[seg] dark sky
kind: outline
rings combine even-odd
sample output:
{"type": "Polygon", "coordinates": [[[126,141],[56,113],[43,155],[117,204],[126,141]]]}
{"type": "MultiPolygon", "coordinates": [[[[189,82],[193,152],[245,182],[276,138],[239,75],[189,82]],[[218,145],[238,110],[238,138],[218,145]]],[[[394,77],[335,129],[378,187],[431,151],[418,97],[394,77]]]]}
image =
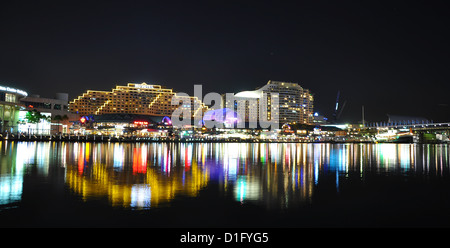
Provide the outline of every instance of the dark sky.
{"type": "Polygon", "coordinates": [[[365,105],[366,121],[386,121],[388,114],[422,116],[438,121],[450,121],[449,101],[450,57],[450,8],[442,1],[288,1],[210,1],[206,2],[186,1],[38,1],[32,2],[20,1],[0,2],[0,84],[19,88],[44,97],[54,97],[55,92],[68,92],[72,99],[88,89],[110,90],[117,85],[125,85],[130,82],[143,82],[161,84],[180,92],[193,94],[193,84],[202,84],[204,92],[237,92],[262,86],[269,80],[296,82],[315,93],[315,110],[331,117],[335,103],[337,91],[341,90],[341,99],[347,101],[341,121],[354,122],[361,120],[361,106],[365,105]]]}

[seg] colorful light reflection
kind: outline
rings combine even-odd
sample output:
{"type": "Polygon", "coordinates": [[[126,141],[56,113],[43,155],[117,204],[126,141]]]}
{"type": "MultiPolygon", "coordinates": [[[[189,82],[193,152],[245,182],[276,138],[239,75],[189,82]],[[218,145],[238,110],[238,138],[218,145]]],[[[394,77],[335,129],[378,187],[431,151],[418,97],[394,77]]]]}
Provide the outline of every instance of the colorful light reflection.
{"type": "Polygon", "coordinates": [[[116,143],[63,143],[41,142],[0,142],[0,206],[13,205],[21,201],[23,194],[25,176],[30,169],[41,177],[61,176],[70,189],[81,196],[85,201],[106,197],[112,206],[120,206],[135,209],[144,209],[159,207],[179,196],[196,197],[212,180],[219,185],[223,194],[232,193],[235,200],[243,204],[249,201],[271,207],[287,207],[310,202],[318,185],[334,183],[337,191],[351,173],[363,179],[367,173],[406,175],[413,173],[417,175],[449,176],[450,146],[439,144],[422,145],[412,144],[314,144],[290,143],[286,144],[270,143],[150,143],[146,144],[116,143]],[[65,175],[48,172],[56,168],[62,167],[65,175]]]}

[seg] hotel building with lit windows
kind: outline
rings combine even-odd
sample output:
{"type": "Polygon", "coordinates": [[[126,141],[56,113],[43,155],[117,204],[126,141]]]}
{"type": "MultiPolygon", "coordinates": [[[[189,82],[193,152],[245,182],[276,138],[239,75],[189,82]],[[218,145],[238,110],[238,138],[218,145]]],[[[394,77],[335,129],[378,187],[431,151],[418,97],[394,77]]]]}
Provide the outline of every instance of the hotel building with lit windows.
{"type": "MultiPolygon", "coordinates": [[[[280,124],[289,123],[300,123],[309,124],[313,123],[314,117],[313,107],[314,97],[310,90],[302,87],[296,83],[276,81],[268,81],[267,84],[253,91],[244,91],[234,94],[234,105],[236,110],[238,107],[238,101],[242,101],[245,102],[245,117],[241,117],[247,122],[251,120],[256,120],[259,116],[259,111],[261,111],[259,102],[263,98],[265,93],[268,99],[264,99],[267,101],[267,114],[270,119],[272,109],[271,104],[270,93],[278,93],[278,100],[279,108],[274,110],[278,110],[278,120],[280,124]]],[[[227,106],[231,106],[229,100],[230,99],[225,99],[227,106]]]]}
{"type": "MultiPolygon", "coordinates": [[[[142,83],[129,83],[125,86],[118,86],[110,91],[88,90],[69,103],[69,108],[70,112],[78,114],[81,116],[96,115],[94,116],[109,114],[127,114],[157,116],[171,116],[174,110],[178,108],[191,108],[191,118],[195,118],[196,115],[202,115],[207,108],[197,97],[188,97],[184,103],[188,102],[191,104],[177,105],[172,105],[172,98],[177,94],[171,89],[158,85],[142,83]]],[[[183,99],[182,96],[177,99],[183,99]]]]}

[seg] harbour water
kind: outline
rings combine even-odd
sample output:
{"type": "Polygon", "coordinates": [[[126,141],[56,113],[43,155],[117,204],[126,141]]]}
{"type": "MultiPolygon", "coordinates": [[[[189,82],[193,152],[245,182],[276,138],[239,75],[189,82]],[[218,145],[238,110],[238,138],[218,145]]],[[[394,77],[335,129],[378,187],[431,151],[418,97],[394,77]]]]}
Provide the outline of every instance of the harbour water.
{"type": "Polygon", "coordinates": [[[7,227],[450,227],[450,146],[446,144],[382,144],[274,143],[200,143],[42,142],[1,141],[0,146],[0,227],[7,227]]]}

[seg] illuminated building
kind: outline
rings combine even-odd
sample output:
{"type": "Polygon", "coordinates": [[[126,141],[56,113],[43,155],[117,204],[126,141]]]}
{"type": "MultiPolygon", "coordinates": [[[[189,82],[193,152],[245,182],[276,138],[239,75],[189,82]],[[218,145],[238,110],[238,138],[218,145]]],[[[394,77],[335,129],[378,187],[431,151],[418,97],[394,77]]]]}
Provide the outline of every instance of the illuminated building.
{"type": "Polygon", "coordinates": [[[23,110],[19,111],[18,122],[18,131],[25,134],[32,135],[32,134],[37,135],[50,135],[52,134],[51,129],[51,114],[49,113],[40,113],[44,118],[40,119],[38,123],[32,123],[27,120],[27,114],[30,110],[23,110]]]}
{"type": "Polygon", "coordinates": [[[280,123],[292,122],[307,123],[313,123],[313,103],[314,99],[312,93],[307,89],[302,88],[301,86],[296,83],[282,82],[274,81],[270,81],[260,89],[265,93],[279,93],[279,119],[280,123]]]}
{"type": "Polygon", "coordinates": [[[28,107],[35,109],[41,112],[45,112],[52,113],[53,116],[59,114],[61,115],[68,114],[68,93],[57,93],[55,98],[44,98],[37,95],[32,95],[24,97],[20,101],[28,107]]]}
{"type": "MultiPolygon", "coordinates": [[[[55,98],[45,98],[38,95],[30,95],[20,99],[20,102],[24,104],[28,109],[34,109],[47,116],[51,117],[51,127],[49,124],[49,132],[52,133],[59,133],[57,132],[67,133],[71,125],[71,121],[78,120],[79,116],[76,114],[70,113],[68,108],[69,102],[67,93],[57,93],[55,98]]],[[[22,127],[22,131],[29,130],[29,127],[22,127]]],[[[22,113],[24,118],[25,113],[22,113]]]]}
{"type": "Polygon", "coordinates": [[[172,123],[170,117],[166,116],[151,116],[147,115],[125,114],[102,114],[104,115],[84,116],[80,118],[80,124],[86,124],[90,121],[94,122],[92,126],[95,132],[91,132],[94,134],[111,135],[111,134],[118,135],[128,134],[144,136],[167,136],[167,129],[170,129],[172,123]]]}
{"type": "MultiPolygon", "coordinates": [[[[237,110],[239,108],[238,103],[240,101],[245,102],[245,105],[241,105],[245,110],[245,118],[246,122],[259,119],[260,108],[259,103],[266,93],[267,97],[267,108],[268,119],[270,119],[271,111],[270,113],[271,96],[270,92],[278,94],[278,100],[279,106],[278,113],[279,123],[304,123],[308,124],[313,123],[313,104],[314,100],[313,95],[308,89],[303,88],[296,83],[273,81],[268,81],[268,83],[262,87],[253,91],[244,91],[235,94],[235,106],[237,110]]],[[[230,106],[229,99],[225,99],[227,106],[230,106]]]]}
{"type": "MultiPolygon", "coordinates": [[[[245,122],[255,121],[258,120],[259,116],[259,106],[261,97],[263,97],[263,92],[259,90],[254,90],[256,91],[245,91],[235,94],[235,106],[238,111],[239,111],[241,106],[244,108],[243,115],[244,113],[245,122]],[[240,102],[245,105],[243,105],[239,106],[239,102],[240,102]]],[[[227,100],[226,104],[230,104],[230,100],[227,100]]],[[[268,114],[270,117],[270,110],[268,114]]]]}
{"type": "Polygon", "coordinates": [[[186,100],[191,104],[177,105],[172,105],[172,97],[177,94],[172,90],[159,85],[152,85],[144,83],[128,83],[128,86],[118,86],[110,91],[105,91],[89,90],[70,102],[69,106],[70,112],[79,114],[80,116],[91,115],[116,114],[133,114],[157,116],[171,116],[174,110],[178,108],[186,108],[191,109],[192,119],[197,115],[202,115],[206,108],[204,104],[195,97],[190,97],[186,100]]]}
{"type": "Polygon", "coordinates": [[[25,107],[23,105],[20,101],[20,99],[29,95],[25,91],[9,87],[0,86],[0,130],[3,134],[3,132],[11,132],[9,133],[16,132],[18,129],[17,122],[19,118],[19,111],[25,107]]]}
{"type": "Polygon", "coordinates": [[[211,127],[213,122],[217,122],[221,123],[225,127],[234,127],[235,122],[236,123],[240,123],[242,121],[238,113],[227,108],[223,108],[223,109],[210,110],[206,112],[205,113],[203,117],[203,123],[208,126],[208,122],[212,122],[211,127]]]}
{"type": "Polygon", "coordinates": [[[325,116],[321,115],[317,112],[314,113],[313,121],[314,123],[319,124],[326,124],[328,123],[328,119],[325,116]]]}

